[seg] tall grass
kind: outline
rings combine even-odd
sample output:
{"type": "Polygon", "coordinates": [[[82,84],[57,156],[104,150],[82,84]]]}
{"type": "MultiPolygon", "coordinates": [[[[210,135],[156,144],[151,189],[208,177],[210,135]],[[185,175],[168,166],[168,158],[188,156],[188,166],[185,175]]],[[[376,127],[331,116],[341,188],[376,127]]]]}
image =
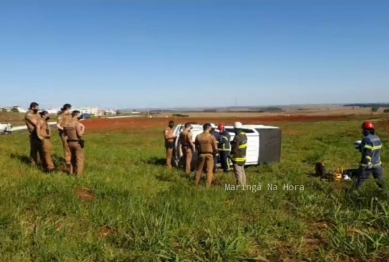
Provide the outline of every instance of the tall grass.
{"type": "MultiPolygon", "coordinates": [[[[235,184],[233,175],[216,174],[214,187],[206,191],[204,184],[200,188],[195,187],[193,177],[187,178],[182,170],[167,170],[163,165],[164,150],[160,130],[136,131],[131,129],[102,133],[89,133],[86,137],[86,173],[84,177],[74,178],[63,174],[47,175],[25,163],[28,152],[27,134],[17,134],[0,138],[1,147],[0,160],[0,250],[2,261],[229,261],[336,261],[365,261],[375,259],[386,261],[389,257],[389,208],[385,194],[378,192],[373,181],[369,181],[358,194],[344,192],[350,183],[323,182],[311,176],[316,161],[324,161],[327,169],[357,167],[359,156],[352,143],[360,138],[360,122],[325,122],[320,123],[282,123],[283,135],[282,163],[247,169],[248,183],[255,186],[261,185],[261,190],[225,190],[225,184],[235,184]],[[76,191],[84,189],[92,191],[93,200],[81,200],[76,191]],[[283,190],[283,184],[302,185],[305,190],[283,190]],[[279,190],[268,190],[268,184],[277,185],[279,190]]],[[[60,165],[62,153],[60,140],[56,135],[53,139],[55,164],[60,165]]],[[[388,141],[388,132],[379,132],[385,145],[388,141]]],[[[387,155],[384,149],[382,160],[387,163],[387,155]]]]}

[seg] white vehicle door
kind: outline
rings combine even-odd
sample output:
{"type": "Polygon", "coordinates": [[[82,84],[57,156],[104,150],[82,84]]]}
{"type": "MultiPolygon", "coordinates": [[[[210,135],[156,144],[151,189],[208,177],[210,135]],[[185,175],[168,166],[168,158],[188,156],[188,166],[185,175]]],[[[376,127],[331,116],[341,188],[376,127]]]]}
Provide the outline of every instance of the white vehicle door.
{"type": "Polygon", "coordinates": [[[179,141],[179,136],[182,131],[183,131],[184,127],[184,125],[180,124],[176,126],[174,133],[175,136],[177,136],[174,143],[174,148],[173,157],[177,160],[179,160],[181,158],[182,154],[181,147],[179,141]]]}
{"type": "Polygon", "coordinates": [[[252,133],[246,133],[246,135],[248,139],[248,145],[246,153],[247,160],[246,161],[246,165],[254,165],[258,163],[259,153],[259,135],[257,131],[256,130],[252,130],[256,132],[252,133]]]}
{"type": "Polygon", "coordinates": [[[196,137],[203,132],[203,127],[200,125],[192,125],[192,131],[191,129],[192,137],[193,142],[195,142],[196,137]]]}

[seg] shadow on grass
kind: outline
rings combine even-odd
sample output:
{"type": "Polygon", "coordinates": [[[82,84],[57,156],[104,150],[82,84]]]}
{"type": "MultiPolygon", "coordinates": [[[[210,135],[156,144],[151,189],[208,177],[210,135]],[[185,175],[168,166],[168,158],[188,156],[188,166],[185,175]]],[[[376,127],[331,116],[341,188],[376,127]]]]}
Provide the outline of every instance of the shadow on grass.
{"type": "Polygon", "coordinates": [[[10,156],[11,158],[19,160],[20,162],[26,165],[30,165],[29,166],[31,165],[31,161],[30,158],[24,155],[21,155],[12,153],[10,156]]]}
{"type": "MultiPolygon", "coordinates": [[[[30,158],[24,155],[21,155],[12,153],[10,156],[11,158],[19,160],[20,162],[28,166],[33,167],[33,164],[32,166],[30,158]]],[[[43,170],[43,168],[41,164],[37,164],[37,167],[39,170],[43,170]]],[[[39,156],[38,157],[39,159],[39,156]]]]}
{"type": "MultiPolygon", "coordinates": [[[[67,171],[64,165],[65,161],[63,157],[57,156],[59,155],[54,154],[52,157],[52,159],[57,171],[66,172],[68,172],[67,171]]],[[[28,166],[32,166],[30,158],[28,156],[16,154],[12,153],[10,156],[11,158],[19,160],[22,163],[28,166]]],[[[38,169],[39,169],[43,171],[45,169],[39,164],[37,165],[38,169]]],[[[38,154],[38,158],[39,160],[39,156],[38,154]]]]}
{"type": "Polygon", "coordinates": [[[144,161],[144,163],[152,165],[161,166],[166,166],[166,159],[164,158],[157,157],[153,157],[149,159],[144,161]]]}
{"type": "Polygon", "coordinates": [[[65,163],[65,159],[64,158],[57,155],[58,154],[53,154],[55,155],[52,155],[52,159],[54,164],[56,165],[54,166],[60,166],[60,165],[65,163]]]}

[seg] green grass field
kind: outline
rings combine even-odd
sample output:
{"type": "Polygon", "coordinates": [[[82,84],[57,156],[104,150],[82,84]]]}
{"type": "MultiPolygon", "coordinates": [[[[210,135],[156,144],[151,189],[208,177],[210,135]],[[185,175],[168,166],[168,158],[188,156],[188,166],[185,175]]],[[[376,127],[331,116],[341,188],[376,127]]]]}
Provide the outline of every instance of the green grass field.
{"type": "MultiPolygon", "coordinates": [[[[372,178],[359,194],[345,193],[345,188],[350,186],[349,182],[325,182],[311,176],[316,161],[324,161],[328,170],[357,167],[360,156],[353,146],[353,142],[360,139],[360,122],[277,123],[283,130],[282,163],[247,169],[248,185],[262,185],[261,190],[231,191],[225,190],[225,183],[236,183],[233,175],[216,174],[214,187],[207,191],[204,184],[198,188],[194,186],[194,177],[186,178],[181,170],[168,171],[163,165],[164,152],[160,129],[146,131],[132,130],[120,130],[110,133],[90,133],[86,134],[86,175],[79,178],[69,177],[63,174],[47,175],[25,163],[29,148],[27,134],[18,134],[0,137],[0,245],[1,261],[242,261],[389,261],[389,208],[387,200],[383,193],[377,192],[372,178]],[[94,196],[92,200],[79,199],[77,191],[81,189],[91,190],[94,196]],[[283,190],[282,184],[304,185],[304,190],[283,190]],[[268,184],[278,185],[278,190],[268,190],[268,184]]],[[[62,153],[59,138],[55,135],[53,141],[55,162],[59,164],[62,153]]],[[[389,138],[388,130],[379,129],[378,133],[386,146],[389,138]]],[[[382,158],[386,165],[388,160],[385,146],[382,158]]]]}

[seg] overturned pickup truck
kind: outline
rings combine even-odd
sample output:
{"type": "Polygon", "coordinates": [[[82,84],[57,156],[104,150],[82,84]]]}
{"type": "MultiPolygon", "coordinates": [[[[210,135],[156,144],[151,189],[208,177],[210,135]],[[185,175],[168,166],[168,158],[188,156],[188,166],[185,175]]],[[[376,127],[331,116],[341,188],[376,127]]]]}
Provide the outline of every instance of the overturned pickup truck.
{"type": "MultiPolygon", "coordinates": [[[[282,133],[280,128],[272,126],[258,125],[243,125],[242,131],[245,132],[248,139],[248,143],[246,155],[247,160],[245,166],[253,166],[274,163],[279,163],[281,159],[281,147],[282,133]]],[[[175,166],[180,166],[183,162],[183,155],[178,137],[175,141],[173,152],[173,158],[175,166]]],[[[193,129],[191,131],[193,135],[193,143],[195,140],[196,136],[203,132],[203,126],[197,123],[192,125],[193,129]]],[[[178,136],[184,129],[184,124],[180,124],[175,127],[174,135],[178,136]]],[[[232,142],[235,135],[233,126],[225,126],[226,131],[230,133],[232,142]]],[[[192,166],[192,170],[194,170],[197,162],[198,153],[197,151],[193,153],[192,166]]],[[[220,168],[220,162],[216,165],[220,168]]]]}
{"type": "Polygon", "coordinates": [[[6,124],[0,123],[0,135],[7,135],[12,133],[12,125],[9,123],[6,124]]]}

